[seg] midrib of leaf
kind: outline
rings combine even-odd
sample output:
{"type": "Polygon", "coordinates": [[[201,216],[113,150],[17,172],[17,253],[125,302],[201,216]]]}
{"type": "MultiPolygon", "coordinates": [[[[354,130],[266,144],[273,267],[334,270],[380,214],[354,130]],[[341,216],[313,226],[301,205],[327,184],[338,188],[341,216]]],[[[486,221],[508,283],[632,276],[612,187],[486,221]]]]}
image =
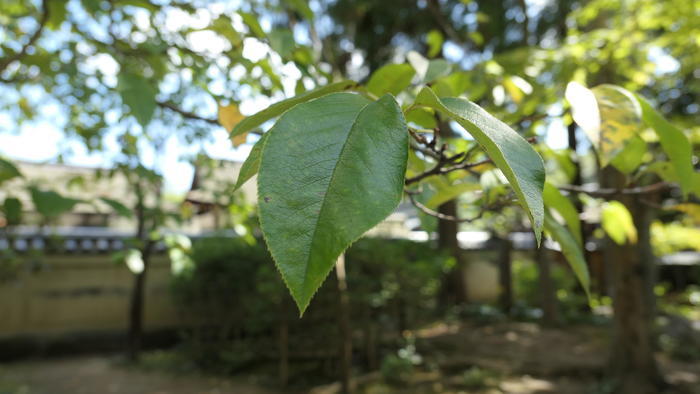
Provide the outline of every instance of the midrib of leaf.
{"type": "MultiPolygon", "coordinates": [[[[304,278],[304,290],[308,292],[308,277],[310,262],[311,252],[314,248],[316,240],[316,235],[318,228],[318,224],[323,216],[325,207],[328,200],[328,192],[333,185],[337,168],[341,161],[350,138],[356,130],[355,126],[359,117],[371,103],[368,103],[359,111],[355,117],[338,156],[338,159],[333,167],[326,191],[322,199],[320,208],[314,224],[314,229],[306,256],[304,278]]],[[[351,242],[352,244],[356,239],[351,242]]]]}

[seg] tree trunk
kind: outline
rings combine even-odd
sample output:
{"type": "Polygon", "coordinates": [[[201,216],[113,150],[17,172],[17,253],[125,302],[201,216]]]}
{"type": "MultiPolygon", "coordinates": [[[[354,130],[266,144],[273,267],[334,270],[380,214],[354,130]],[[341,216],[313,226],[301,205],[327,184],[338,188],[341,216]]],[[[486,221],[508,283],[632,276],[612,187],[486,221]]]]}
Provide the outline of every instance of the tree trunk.
{"type": "MultiPolygon", "coordinates": [[[[617,245],[609,240],[608,265],[612,269],[614,315],[613,320],[613,336],[611,358],[611,371],[613,380],[621,394],[635,394],[658,393],[664,385],[664,380],[658,368],[654,355],[654,344],[653,323],[654,319],[653,274],[654,257],[651,252],[650,241],[650,226],[652,219],[652,212],[641,203],[638,196],[630,195],[617,195],[617,199],[626,206],[632,216],[638,235],[638,244],[617,245]]],[[[616,187],[623,187],[622,175],[615,170],[605,170],[613,173],[608,175],[616,187]]]]}
{"type": "Polygon", "coordinates": [[[370,372],[378,369],[377,342],[377,330],[374,323],[375,319],[373,311],[371,311],[369,318],[365,324],[364,331],[364,337],[365,353],[367,368],[370,372]]]}
{"type": "MultiPolygon", "coordinates": [[[[462,255],[458,240],[458,223],[453,221],[438,219],[438,245],[441,250],[446,252],[455,259],[455,264],[454,268],[444,275],[442,281],[441,296],[442,306],[447,307],[459,304],[468,301],[467,296],[467,286],[464,277],[464,268],[462,255]]],[[[451,200],[439,206],[437,211],[443,214],[457,217],[457,204],[456,200],[451,200]]]]}
{"type": "Polygon", "coordinates": [[[128,350],[127,355],[129,360],[133,362],[138,360],[142,346],[143,320],[145,296],[145,285],[153,243],[148,237],[146,225],[146,211],[144,203],[144,193],[142,183],[139,181],[134,184],[137,200],[135,208],[137,223],[136,239],[141,243],[140,251],[143,264],[143,270],[135,275],[131,294],[129,312],[129,326],[127,335],[128,345],[128,350]]]}
{"type": "Polygon", "coordinates": [[[132,290],[130,302],[129,317],[128,344],[128,357],[130,361],[138,361],[139,356],[142,348],[143,324],[143,320],[145,299],[145,288],[146,278],[149,266],[150,254],[151,245],[147,245],[142,252],[143,270],[134,276],[134,282],[132,290]]]}
{"type": "Polygon", "coordinates": [[[341,254],[336,263],[336,271],[338,295],[338,323],[340,338],[340,350],[339,354],[340,364],[341,393],[346,394],[351,393],[352,345],[352,334],[350,326],[350,308],[349,295],[347,289],[344,255],[341,254]]]}
{"type": "Polygon", "coordinates": [[[499,297],[499,303],[504,313],[509,314],[512,312],[513,302],[512,271],[512,263],[511,259],[512,255],[512,242],[507,237],[499,239],[500,249],[498,253],[499,279],[500,290],[499,297]]]}
{"type": "Polygon", "coordinates": [[[551,257],[549,252],[543,245],[535,251],[535,258],[538,269],[538,277],[540,304],[543,312],[542,321],[544,325],[551,326],[559,324],[560,319],[556,295],[556,290],[552,281],[551,270],[551,257]]]}

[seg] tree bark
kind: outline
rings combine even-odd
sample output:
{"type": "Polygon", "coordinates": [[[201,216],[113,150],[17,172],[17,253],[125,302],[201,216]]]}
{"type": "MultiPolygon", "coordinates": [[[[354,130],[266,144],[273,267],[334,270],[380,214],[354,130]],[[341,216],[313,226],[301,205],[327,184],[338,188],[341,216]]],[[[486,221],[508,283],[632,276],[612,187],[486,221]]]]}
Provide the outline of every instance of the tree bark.
{"type": "MultiPolygon", "coordinates": [[[[658,393],[665,384],[654,357],[655,350],[653,328],[654,315],[653,276],[654,259],[650,244],[650,226],[652,219],[652,212],[640,202],[638,195],[618,195],[617,199],[626,206],[632,216],[638,235],[638,240],[636,244],[627,243],[621,246],[609,241],[608,264],[612,271],[613,293],[613,337],[610,362],[612,378],[618,388],[617,392],[623,394],[647,394],[658,393]]],[[[620,187],[624,185],[622,174],[612,169],[606,169],[608,180],[612,180],[613,185],[620,187]]]]}
{"type": "Polygon", "coordinates": [[[538,276],[540,303],[543,312],[542,321],[544,325],[549,326],[557,325],[560,321],[559,311],[557,304],[556,291],[552,280],[551,271],[551,257],[549,252],[543,245],[535,251],[535,259],[538,269],[538,276]]]}
{"type": "Polygon", "coordinates": [[[141,244],[140,252],[143,264],[143,270],[135,275],[131,294],[129,312],[129,325],[127,337],[128,341],[128,350],[127,355],[129,360],[133,362],[138,361],[142,347],[144,306],[145,302],[145,286],[150,259],[154,243],[148,237],[146,212],[145,211],[143,186],[140,181],[135,183],[135,190],[137,197],[137,201],[135,209],[137,220],[137,229],[136,238],[141,244]]]}
{"type": "Polygon", "coordinates": [[[340,346],[339,353],[340,365],[341,393],[346,394],[350,394],[352,390],[351,386],[352,360],[352,334],[350,324],[350,308],[349,295],[347,289],[345,266],[345,259],[342,253],[336,263],[336,272],[338,296],[338,323],[340,338],[340,346]]]}
{"type": "MultiPolygon", "coordinates": [[[[462,255],[458,240],[458,223],[453,221],[438,219],[438,245],[439,249],[447,253],[455,259],[455,264],[454,268],[444,275],[442,281],[441,296],[442,306],[447,307],[463,303],[468,301],[467,292],[467,287],[463,270],[464,268],[462,255]]],[[[438,212],[447,215],[457,217],[457,204],[456,200],[452,200],[443,204],[438,207],[438,212]]]]}
{"type": "Polygon", "coordinates": [[[143,271],[134,276],[134,282],[130,301],[129,318],[128,345],[128,357],[130,361],[138,361],[142,345],[143,317],[143,307],[145,298],[144,291],[148,264],[144,258],[144,264],[143,271]]]}

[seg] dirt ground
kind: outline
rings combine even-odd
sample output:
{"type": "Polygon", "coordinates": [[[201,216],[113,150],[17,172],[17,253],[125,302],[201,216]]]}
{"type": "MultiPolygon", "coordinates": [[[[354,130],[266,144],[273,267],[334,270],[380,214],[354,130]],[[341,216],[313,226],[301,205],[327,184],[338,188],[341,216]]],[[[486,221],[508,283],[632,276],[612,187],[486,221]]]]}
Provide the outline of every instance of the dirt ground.
{"type": "MultiPolygon", "coordinates": [[[[567,327],[563,329],[545,329],[535,324],[510,322],[478,326],[463,324],[440,324],[414,332],[417,351],[424,359],[405,387],[392,388],[381,382],[378,373],[364,375],[365,383],[359,392],[368,394],[395,393],[423,393],[594,394],[609,392],[602,378],[605,362],[607,331],[602,327],[584,326],[567,327]],[[479,371],[478,385],[471,387],[465,383],[465,376],[475,370],[479,371]]],[[[206,376],[126,367],[113,357],[103,356],[78,357],[0,364],[0,394],[99,394],[104,393],[127,394],[274,394],[291,391],[277,390],[246,376],[230,378],[206,376]]],[[[660,356],[659,360],[667,379],[676,386],[670,393],[700,394],[700,363],[682,363],[660,356]]],[[[313,393],[336,393],[337,385],[314,388],[313,393]]]]}
{"type": "Polygon", "coordinates": [[[121,365],[114,357],[100,356],[83,357],[24,362],[7,365],[0,365],[0,394],[171,394],[277,394],[282,392],[268,389],[242,378],[231,379],[216,377],[209,377],[190,374],[178,376],[171,373],[158,371],[142,371],[121,365]]]}

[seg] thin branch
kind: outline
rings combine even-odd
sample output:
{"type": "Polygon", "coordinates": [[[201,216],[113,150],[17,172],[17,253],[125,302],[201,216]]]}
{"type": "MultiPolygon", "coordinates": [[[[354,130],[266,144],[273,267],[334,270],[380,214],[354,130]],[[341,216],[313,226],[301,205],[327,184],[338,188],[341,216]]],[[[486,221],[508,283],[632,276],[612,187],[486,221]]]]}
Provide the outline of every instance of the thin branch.
{"type": "Polygon", "coordinates": [[[485,212],[485,210],[480,211],[480,212],[476,217],[470,218],[460,218],[450,215],[446,215],[433,210],[424,205],[415,199],[412,192],[407,194],[412,204],[421,211],[426,214],[437,218],[443,220],[456,222],[458,223],[471,222],[481,218],[485,212]]]}
{"type": "Polygon", "coordinates": [[[210,118],[206,118],[191,112],[182,109],[178,107],[174,104],[169,102],[159,101],[158,100],[157,104],[162,107],[170,110],[179,114],[183,117],[188,119],[204,121],[205,122],[216,125],[220,125],[217,119],[210,118]]]}
{"type": "MultiPolygon", "coordinates": [[[[439,163],[435,166],[429,170],[410,178],[405,179],[405,184],[408,185],[418,182],[428,177],[436,175],[443,175],[454,171],[461,170],[466,170],[482,165],[492,163],[492,159],[486,159],[481,161],[475,162],[466,162],[447,167],[445,167],[445,163],[439,163]]],[[[459,154],[460,157],[463,154],[459,154]]]]}
{"type": "Polygon", "coordinates": [[[559,186],[560,190],[579,193],[583,193],[595,197],[602,197],[618,195],[637,195],[648,194],[663,190],[671,187],[673,185],[668,182],[659,182],[650,185],[638,187],[622,189],[607,188],[595,189],[587,187],[571,185],[565,185],[559,186]]]}
{"type": "Polygon", "coordinates": [[[45,27],[49,17],[48,0],[42,0],[42,12],[38,22],[39,26],[35,32],[31,35],[28,41],[20,50],[20,51],[4,59],[0,59],[0,72],[4,71],[9,65],[15,61],[20,60],[24,57],[29,49],[38,39],[41,35],[45,27]]]}
{"type": "Polygon", "coordinates": [[[417,152],[419,152],[425,155],[434,159],[439,159],[438,155],[432,151],[421,147],[416,144],[412,143],[411,142],[410,147],[410,148],[417,152]]]}
{"type": "MultiPolygon", "coordinates": [[[[437,151],[437,164],[432,168],[411,178],[407,178],[405,181],[405,185],[409,185],[420,181],[428,177],[436,175],[443,175],[454,171],[463,170],[469,171],[473,168],[483,165],[492,163],[491,158],[475,162],[467,162],[465,161],[473,151],[473,148],[463,152],[450,156],[445,156],[444,153],[446,146],[442,144],[441,149],[437,151]]],[[[536,137],[531,137],[526,140],[531,144],[536,142],[536,137]]]]}

